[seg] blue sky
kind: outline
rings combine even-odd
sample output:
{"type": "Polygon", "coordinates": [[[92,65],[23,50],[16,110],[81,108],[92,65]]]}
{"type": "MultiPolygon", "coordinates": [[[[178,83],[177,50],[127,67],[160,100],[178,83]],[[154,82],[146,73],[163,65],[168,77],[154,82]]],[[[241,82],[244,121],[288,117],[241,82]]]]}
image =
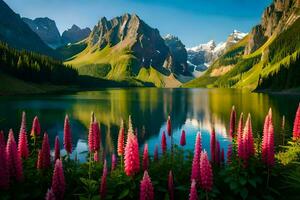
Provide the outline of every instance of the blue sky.
{"type": "Polygon", "coordinates": [[[270,4],[271,0],[4,0],[11,8],[22,16],[31,18],[42,17],[48,17],[55,20],[58,27],[61,32],[75,24],[81,27],[88,27],[93,28],[100,18],[104,16],[110,18],[121,15],[124,13],[136,13],[149,25],[159,29],[162,36],[170,33],[179,37],[188,48],[208,41],[212,39],[218,42],[225,40],[230,33],[235,29],[248,32],[252,26],[260,22],[261,16],[264,8],[270,4]]]}

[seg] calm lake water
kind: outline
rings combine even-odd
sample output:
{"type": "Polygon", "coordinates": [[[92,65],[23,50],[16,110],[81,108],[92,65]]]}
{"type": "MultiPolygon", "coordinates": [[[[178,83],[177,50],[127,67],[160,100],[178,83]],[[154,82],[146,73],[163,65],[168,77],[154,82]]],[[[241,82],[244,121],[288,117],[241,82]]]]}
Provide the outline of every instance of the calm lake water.
{"type": "Polygon", "coordinates": [[[0,128],[7,133],[9,128],[13,128],[16,136],[19,130],[22,110],[26,111],[27,117],[27,131],[30,132],[32,120],[36,114],[39,118],[41,123],[42,131],[46,131],[49,135],[52,149],[53,148],[55,135],[58,135],[62,144],[64,119],[65,115],[69,114],[72,128],[74,149],[81,161],[85,160],[87,148],[87,135],[90,118],[90,113],[94,110],[97,120],[101,122],[102,138],[102,145],[108,155],[116,151],[117,137],[121,119],[124,118],[127,128],[128,116],[132,116],[133,125],[138,131],[139,142],[141,149],[144,143],[148,142],[150,154],[152,153],[156,144],[160,145],[160,141],[162,133],[166,128],[166,119],[170,113],[172,120],[172,125],[175,143],[179,144],[180,137],[182,128],[186,131],[187,141],[186,149],[193,149],[196,133],[201,130],[202,138],[202,146],[209,152],[210,131],[212,126],[216,128],[217,136],[222,148],[226,151],[230,140],[228,136],[230,112],[232,105],[235,105],[238,115],[242,112],[246,114],[251,112],[254,134],[256,137],[261,135],[264,118],[270,107],[273,109],[273,117],[275,125],[276,142],[278,145],[282,141],[281,132],[281,119],[284,114],[286,117],[286,134],[291,135],[294,117],[298,104],[300,100],[300,96],[294,95],[272,95],[252,93],[240,90],[226,89],[168,89],[146,88],[138,88],[136,89],[108,89],[90,92],[79,92],[74,94],[60,95],[24,96],[18,96],[0,97],[0,128]]]}

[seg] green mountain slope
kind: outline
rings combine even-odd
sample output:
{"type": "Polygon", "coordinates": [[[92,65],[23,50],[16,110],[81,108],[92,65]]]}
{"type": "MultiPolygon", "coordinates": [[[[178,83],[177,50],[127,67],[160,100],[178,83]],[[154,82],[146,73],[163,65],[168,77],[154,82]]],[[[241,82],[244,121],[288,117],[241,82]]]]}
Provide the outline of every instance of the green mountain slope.
{"type": "Polygon", "coordinates": [[[125,14],[125,15],[108,20],[106,18],[102,18],[92,31],[90,35],[87,39],[76,44],[58,49],[67,58],[65,63],[76,67],[81,75],[86,75],[98,78],[103,78],[111,80],[147,83],[152,83],[158,87],[175,87],[181,84],[178,78],[182,75],[186,75],[186,57],[180,60],[174,58],[173,53],[165,43],[164,39],[160,35],[157,29],[154,29],[149,26],[136,15],[125,14]]]}

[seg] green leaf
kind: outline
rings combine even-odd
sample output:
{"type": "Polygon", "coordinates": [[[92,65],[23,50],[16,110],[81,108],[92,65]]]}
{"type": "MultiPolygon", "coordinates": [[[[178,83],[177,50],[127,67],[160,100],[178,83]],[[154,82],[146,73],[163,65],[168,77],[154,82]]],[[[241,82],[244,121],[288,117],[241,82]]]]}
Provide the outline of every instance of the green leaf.
{"type": "Polygon", "coordinates": [[[240,192],[241,197],[244,199],[246,199],[248,195],[248,190],[245,188],[243,188],[240,192]]]}
{"type": "Polygon", "coordinates": [[[256,187],[256,181],[253,179],[249,179],[248,181],[252,187],[253,186],[255,189],[256,187]]]}
{"type": "Polygon", "coordinates": [[[122,199],[126,197],[129,193],[129,189],[126,189],[122,191],[118,198],[118,199],[122,199]]]}
{"type": "Polygon", "coordinates": [[[234,191],[238,188],[238,184],[237,183],[233,181],[234,182],[231,182],[229,186],[230,186],[230,189],[234,191]]]}
{"type": "Polygon", "coordinates": [[[240,180],[239,181],[242,186],[244,186],[247,182],[247,181],[244,177],[240,177],[240,180]]]}

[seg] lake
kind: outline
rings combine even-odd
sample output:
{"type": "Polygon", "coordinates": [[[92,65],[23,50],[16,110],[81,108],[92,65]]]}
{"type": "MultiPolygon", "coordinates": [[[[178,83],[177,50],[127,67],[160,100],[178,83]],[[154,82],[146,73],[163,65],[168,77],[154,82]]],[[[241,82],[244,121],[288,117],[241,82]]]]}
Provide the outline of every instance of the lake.
{"type": "Polygon", "coordinates": [[[86,157],[87,145],[87,134],[90,121],[90,115],[93,110],[97,119],[101,123],[102,141],[102,146],[108,156],[116,151],[117,137],[121,119],[125,121],[127,128],[128,116],[132,116],[133,125],[138,131],[139,144],[141,149],[146,142],[149,146],[149,151],[152,155],[156,143],[160,145],[161,134],[166,128],[166,120],[170,113],[174,138],[174,143],[179,144],[182,129],[186,130],[187,142],[186,149],[193,149],[196,133],[201,130],[202,138],[202,146],[209,152],[210,135],[211,127],[215,126],[217,137],[226,154],[228,145],[231,141],[228,136],[230,113],[233,104],[236,108],[238,119],[240,112],[251,113],[254,136],[257,137],[261,136],[264,119],[270,107],[272,108],[275,128],[275,142],[280,145],[282,140],[281,127],[282,115],[286,116],[286,135],[291,136],[295,113],[300,99],[300,95],[271,95],[231,89],[169,89],[147,88],[134,88],[130,89],[105,89],[97,91],[79,92],[73,94],[57,95],[4,96],[0,97],[0,128],[7,134],[9,128],[13,128],[16,138],[20,125],[22,111],[26,111],[27,117],[27,131],[30,132],[33,118],[37,115],[40,120],[42,131],[46,131],[49,135],[51,145],[53,149],[55,136],[59,136],[62,146],[64,118],[67,113],[70,117],[73,136],[73,145],[80,161],[84,161],[86,157]]]}

